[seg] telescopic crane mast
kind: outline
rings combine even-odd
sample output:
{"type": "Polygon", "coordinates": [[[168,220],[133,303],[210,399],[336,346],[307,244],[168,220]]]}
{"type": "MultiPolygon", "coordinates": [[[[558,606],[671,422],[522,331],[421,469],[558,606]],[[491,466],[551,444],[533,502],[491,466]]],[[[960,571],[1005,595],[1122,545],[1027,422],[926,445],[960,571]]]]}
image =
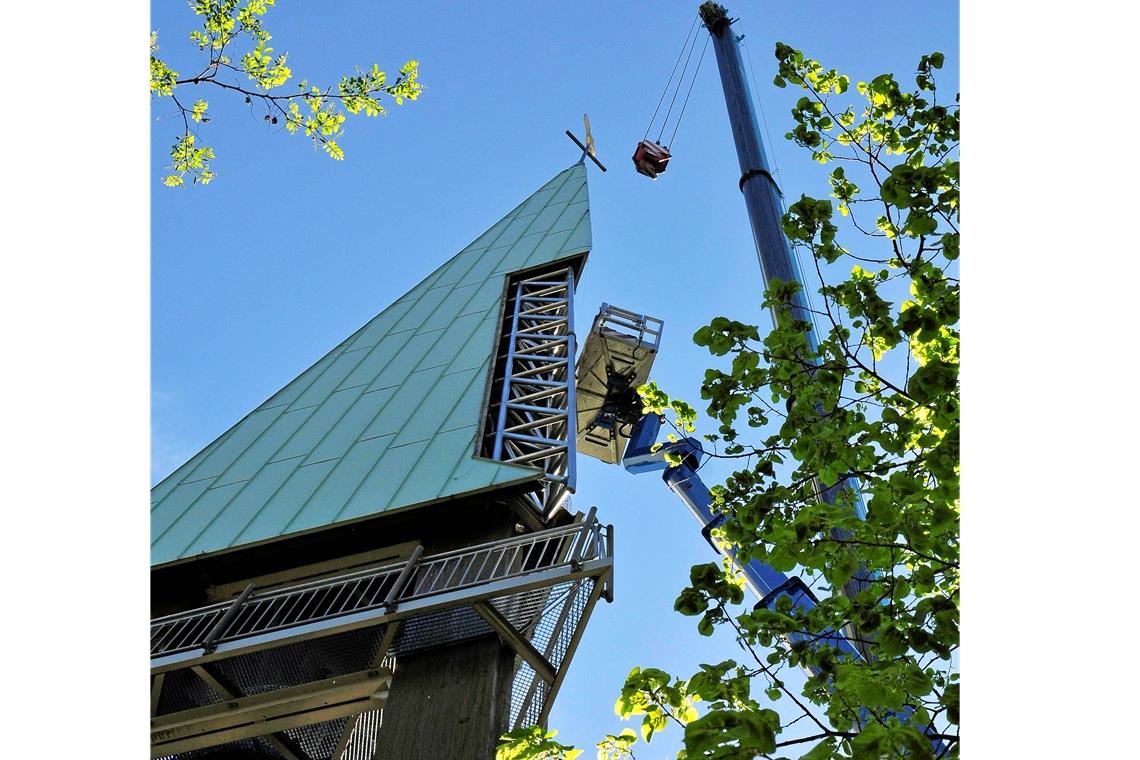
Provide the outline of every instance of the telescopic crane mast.
{"type": "MultiPolygon", "coordinates": [[[[742,61],[726,8],[714,2],[705,2],[697,9],[714,49],[741,171],[739,187],[744,196],[760,266],[766,284],[775,279],[805,283],[799,265],[782,231],[780,192],[770,171],[742,61]]],[[[634,424],[624,429],[612,419],[629,419],[629,414],[609,418],[612,452],[604,461],[619,462],[632,472],[662,471],[662,477],[702,526],[702,534],[719,553],[726,551],[713,540],[711,533],[726,517],[712,512],[712,496],[697,472],[704,451],[698,439],[686,438],[655,452],[653,448],[662,422],[655,414],[635,418],[634,424]],[[663,459],[666,450],[681,456],[681,463],[671,466],[663,459]]],[[[651,362],[659,341],[659,329],[652,343],[644,342],[643,316],[604,305],[589,335],[577,373],[581,384],[590,373],[601,378],[599,356],[607,357],[604,376],[612,377],[616,370],[609,359],[623,341],[651,362]],[[622,320],[638,326],[619,336],[622,320]]],[[[788,596],[795,607],[812,608],[818,603],[803,579],[780,572],[755,558],[746,564],[738,563],[747,584],[765,606],[773,609],[778,598],[788,596]]],[[[862,517],[863,506],[851,483],[843,482],[821,489],[823,500],[834,504],[842,489],[850,489],[853,503],[862,517]]],[[[579,403],[579,434],[597,437],[603,416],[583,412],[579,403]]],[[[826,638],[850,657],[865,659],[865,653],[837,631],[826,638]]],[[[792,316],[812,324],[810,307],[802,290],[794,296],[791,306],[792,316]]],[[[865,582],[854,578],[842,591],[853,597],[865,582]]],[[[633,376],[648,375],[648,366],[641,366],[624,385],[632,385],[633,376]]],[[[814,333],[806,335],[813,351],[818,345],[814,333]]],[[[603,406],[612,407],[615,400],[607,398],[603,406]]],[[[584,454],[590,449],[580,446],[584,454]]]]}
{"type": "MultiPolygon", "coordinates": [[[[805,281],[797,260],[782,229],[782,207],[779,189],[770,171],[739,48],[730,28],[733,21],[722,5],[708,0],[699,7],[698,12],[711,37],[715,53],[741,172],[739,187],[744,197],[762,274],[767,286],[774,280],[798,282],[802,287],[790,300],[791,317],[813,324],[812,315],[806,296],[805,281]]],[[[865,510],[858,492],[846,479],[837,484],[820,484],[821,499],[833,505],[843,490],[848,490],[859,517],[865,517],[865,510]]],[[[853,598],[865,584],[855,577],[844,586],[844,593],[853,598]]],[[[810,350],[816,352],[818,341],[813,328],[806,335],[810,350]]]]}
{"type": "MultiPolygon", "coordinates": [[[[629,472],[662,471],[662,478],[701,524],[704,537],[720,553],[734,554],[713,540],[711,533],[726,517],[712,511],[712,496],[697,472],[703,451],[700,441],[688,437],[653,451],[662,420],[654,413],[637,418],[638,403],[614,412],[615,404],[646,377],[660,341],[661,321],[604,304],[590,332],[576,371],[580,382],[589,374],[621,392],[599,391],[600,406],[592,410],[579,403],[579,436],[587,435],[608,446],[602,456],[583,447],[582,451],[610,462],[620,461],[629,472]],[[670,466],[664,459],[665,450],[681,456],[680,464],[670,466]],[[627,362],[612,362],[609,357],[625,353],[627,362]]],[[[781,194],[769,167],[736,38],[731,31],[732,20],[722,5],[708,1],[697,9],[713,43],[741,172],[738,185],[744,197],[758,257],[766,286],[774,279],[805,284],[798,262],[783,232],[781,194]]],[[[778,598],[788,597],[794,607],[807,610],[818,604],[810,588],[798,576],[789,576],[754,558],[746,564],[737,563],[749,588],[761,598],[758,606],[774,609],[778,598]]],[[[798,639],[822,640],[854,659],[868,659],[867,653],[844,635],[847,631],[822,631],[814,636],[792,634],[789,644],[798,639]]],[[[854,483],[846,480],[833,484],[819,484],[822,500],[834,505],[843,491],[849,491],[849,501],[862,519],[866,512],[854,483]]],[[[813,324],[811,309],[802,286],[789,305],[792,317],[813,324]]],[[[843,587],[843,593],[853,598],[867,581],[864,569],[843,587]]],[[[806,335],[811,351],[818,349],[818,340],[811,330],[806,335]]],[[[643,172],[636,152],[633,163],[643,172]]]]}

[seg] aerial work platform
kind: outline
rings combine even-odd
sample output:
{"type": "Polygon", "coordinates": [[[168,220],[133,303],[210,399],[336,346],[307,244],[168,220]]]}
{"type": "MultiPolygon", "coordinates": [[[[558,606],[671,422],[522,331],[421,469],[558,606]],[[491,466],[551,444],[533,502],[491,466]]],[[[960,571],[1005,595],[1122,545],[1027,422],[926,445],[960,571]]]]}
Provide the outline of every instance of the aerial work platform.
{"type": "Polygon", "coordinates": [[[613,465],[620,461],[633,425],[641,415],[636,390],[646,382],[659,347],[663,321],[603,303],[582,348],[576,367],[577,451],[613,465]],[[631,405],[636,407],[636,415],[629,412],[631,405]]]}

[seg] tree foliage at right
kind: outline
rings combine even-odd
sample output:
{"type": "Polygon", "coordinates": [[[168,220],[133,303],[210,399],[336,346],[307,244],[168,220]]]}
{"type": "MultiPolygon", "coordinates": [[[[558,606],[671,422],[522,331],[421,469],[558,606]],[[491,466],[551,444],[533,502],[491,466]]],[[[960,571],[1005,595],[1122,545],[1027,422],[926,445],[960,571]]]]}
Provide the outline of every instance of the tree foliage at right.
{"type": "MultiPolygon", "coordinates": [[[[757,326],[718,316],[693,337],[724,363],[706,371],[700,394],[719,429],[705,435],[720,456],[735,459],[735,472],[714,490],[714,509],[727,517],[713,535],[744,563],[754,558],[806,580],[820,602],[808,612],[782,599],[771,609],[744,604],[743,582],[731,563],[695,566],[675,605],[680,614],[695,616],[702,634],[729,625],[743,654],[681,677],[649,666],[633,669],[614,708],[622,718],[640,718],[640,736],[611,736],[597,746],[599,759],[635,758],[640,744],[672,725],[683,731],[682,758],[954,758],[958,756],[959,492],[959,224],[959,98],[940,99],[935,78],[945,59],[940,52],[921,57],[911,86],[886,73],[858,84],[787,45],[776,44],[777,86],[802,89],[787,137],[829,170],[831,198],[802,197],[788,206],[783,231],[814,261],[816,350],[808,339],[811,323],[794,317],[791,303],[800,283],[771,282],[763,301],[775,313],[775,326],[765,336],[757,326]],[[845,631],[867,659],[846,657],[833,644],[832,631],[845,631]],[[795,668],[813,673],[797,694],[783,680],[795,668]],[[770,706],[785,701],[789,720],[770,706]]],[[[694,408],[652,384],[641,390],[647,412],[666,415],[679,432],[692,432],[698,419],[694,408]]],[[[501,751],[519,759],[569,756],[547,733],[512,734],[501,751]]]]}

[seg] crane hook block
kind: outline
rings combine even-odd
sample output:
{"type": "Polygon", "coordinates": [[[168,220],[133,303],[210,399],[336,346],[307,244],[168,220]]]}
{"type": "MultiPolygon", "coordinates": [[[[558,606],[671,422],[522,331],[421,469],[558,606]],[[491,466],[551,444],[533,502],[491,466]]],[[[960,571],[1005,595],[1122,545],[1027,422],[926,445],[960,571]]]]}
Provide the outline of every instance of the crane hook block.
{"type": "Polygon", "coordinates": [[[644,140],[637,144],[632,160],[638,172],[655,180],[659,174],[664,173],[671,158],[668,148],[650,140],[644,140]]]}

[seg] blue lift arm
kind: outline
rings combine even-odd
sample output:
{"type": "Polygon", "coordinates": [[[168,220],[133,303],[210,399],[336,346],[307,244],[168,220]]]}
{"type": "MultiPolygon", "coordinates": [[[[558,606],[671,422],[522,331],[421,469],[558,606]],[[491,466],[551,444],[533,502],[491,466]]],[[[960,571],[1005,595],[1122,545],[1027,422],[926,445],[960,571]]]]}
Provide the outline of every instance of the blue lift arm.
{"type": "MultiPolygon", "coordinates": [[[[713,538],[712,531],[726,519],[712,511],[713,496],[698,474],[704,452],[699,440],[687,437],[654,451],[662,420],[655,414],[643,415],[635,389],[646,381],[660,344],[663,321],[603,303],[585,340],[575,368],[578,451],[610,464],[621,463],[630,473],[661,472],[666,485],[680,498],[700,525],[704,538],[717,552],[730,557],[743,574],[746,584],[766,608],[775,610],[778,599],[788,597],[794,609],[811,610],[819,603],[802,578],[789,576],[756,559],[740,564],[731,548],[724,547],[713,538]],[[681,455],[680,464],[671,467],[665,459],[666,450],[681,455]]],[[[867,659],[843,632],[820,631],[791,635],[787,644],[810,640],[836,646],[847,657],[867,659]]]]}
{"type": "MultiPolygon", "coordinates": [[[[660,416],[643,414],[635,389],[646,381],[659,346],[663,325],[662,321],[603,303],[591,327],[574,368],[578,389],[576,411],[578,416],[577,441],[579,451],[609,464],[620,463],[631,473],[661,472],[663,480],[695,517],[707,542],[719,553],[730,558],[743,575],[747,586],[760,600],[757,606],[775,610],[781,597],[789,598],[792,608],[807,612],[818,606],[818,601],[801,577],[787,575],[756,559],[741,564],[731,546],[718,543],[712,533],[726,518],[712,510],[713,497],[698,473],[704,451],[699,441],[689,436],[654,450],[662,423],[660,416]],[[670,465],[665,458],[666,451],[681,455],[678,465],[670,465]]],[[[828,644],[837,648],[844,657],[864,662],[867,657],[843,631],[823,631],[817,633],[805,632],[788,635],[786,643],[790,646],[804,641],[808,645],[828,644]]],[[[820,675],[819,668],[805,667],[810,675],[820,675]]]]}
{"type": "MultiPolygon", "coordinates": [[[[794,609],[809,611],[818,605],[818,600],[800,577],[787,575],[756,559],[743,564],[736,561],[735,553],[714,540],[711,532],[725,520],[725,516],[712,513],[712,495],[698,473],[703,448],[697,439],[687,437],[653,451],[662,422],[657,414],[647,414],[633,426],[622,462],[626,470],[636,474],[661,470],[664,482],[683,502],[702,527],[701,532],[707,542],[719,553],[730,557],[742,573],[746,584],[759,599],[759,606],[774,610],[779,597],[789,597],[794,609]],[[680,464],[671,467],[665,460],[666,450],[682,456],[680,464]]],[[[862,660],[864,655],[845,637],[837,632],[810,636],[805,633],[791,636],[788,644],[809,638],[823,641],[836,647],[846,656],[862,660]]],[[[808,668],[813,675],[818,673],[808,668]]]]}
{"type": "MultiPolygon", "coordinates": [[[[697,439],[687,437],[653,450],[662,422],[657,414],[649,414],[642,417],[632,428],[622,462],[626,470],[635,474],[662,470],[662,479],[682,501],[702,526],[702,535],[714,550],[731,558],[744,577],[746,585],[760,598],[758,605],[774,611],[779,598],[787,596],[791,601],[792,609],[810,612],[819,602],[800,576],[789,576],[756,559],[743,564],[737,561],[733,551],[713,540],[712,531],[725,520],[725,516],[712,513],[712,495],[698,474],[703,448],[697,439]],[[681,463],[672,467],[665,459],[666,450],[681,455],[681,463]]],[[[787,640],[788,645],[809,640],[834,646],[846,657],[861,661],[867,658],[842,632],[825,631],[812,636],[805,632],[790,635],[787,640]]],[[[942,740],[932,738],[931,743],[937,753],[943,749],[942,740]]],[[[909,718],[910,709],[903,709],[897,716],[906,722],[909,718]]],[[[820,675],[816,667],[804,667],[810,675],[820,675]]]]}

